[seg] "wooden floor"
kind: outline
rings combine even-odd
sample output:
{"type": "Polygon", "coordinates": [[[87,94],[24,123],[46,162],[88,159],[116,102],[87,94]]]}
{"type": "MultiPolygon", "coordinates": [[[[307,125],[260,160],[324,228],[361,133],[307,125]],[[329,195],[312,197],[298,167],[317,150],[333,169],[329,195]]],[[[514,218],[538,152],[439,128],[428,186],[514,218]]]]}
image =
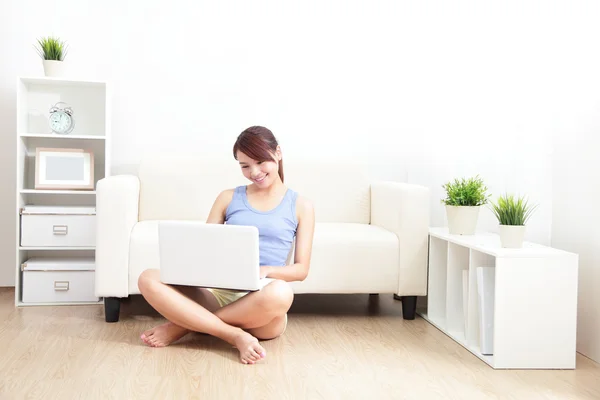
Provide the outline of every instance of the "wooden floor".
{"type": "Polygon", "coordinates": [[[139,340],[140,332],[163,321],[137,296],[122,306],[121,322],[113,324],[104,323],[102,306],[36,307],[15,309],[13,289],[0,288],[0,399],[15,399],[276,399],[528,399],[600,399],[600,365],[578,354],[576,371],[521,371],[492,369],[421,318],[411,321],[402,320],[400,304],[389,295],[298,295],[290,311],[287,331],[283,337],[262,343],[267,351],[267,359],[256,365],[239,364],[236,350],[218,339],[206,335],[194,334],[167,348],[148,348],[139,340]]]}

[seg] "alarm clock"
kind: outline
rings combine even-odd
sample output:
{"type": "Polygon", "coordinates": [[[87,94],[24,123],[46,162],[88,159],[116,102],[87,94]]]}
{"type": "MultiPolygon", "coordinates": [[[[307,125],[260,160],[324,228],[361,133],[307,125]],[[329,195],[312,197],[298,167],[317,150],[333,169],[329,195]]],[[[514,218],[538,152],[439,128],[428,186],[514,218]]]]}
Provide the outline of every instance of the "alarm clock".
{"type": "Polygon", "coordinates": [[[73,130],[74,126],[73,112],[71,108],[65,102],[59,102],[52,106],[49,111],[50,113],[49,124],[52,131],[57,134],[68,134],[73,130]]]}

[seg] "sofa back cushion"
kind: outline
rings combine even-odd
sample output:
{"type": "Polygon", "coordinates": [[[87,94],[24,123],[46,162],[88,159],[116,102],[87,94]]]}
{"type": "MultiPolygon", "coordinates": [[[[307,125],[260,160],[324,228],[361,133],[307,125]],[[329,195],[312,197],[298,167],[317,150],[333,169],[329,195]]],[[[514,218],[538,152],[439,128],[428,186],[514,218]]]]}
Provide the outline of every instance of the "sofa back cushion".
{"type": "MultiPolygon", "coordinates": [[[[140,190],[139,221],[149,220],[179,219],[206,220],[216,197],[223,190],[250,183],[242,174],[240,167],[234,159],[222,160],[206,159],[186,156],[163,155],[143,158],[139,168],[140,190]]],[[[314,201],[316,222],[337,222],[370,223],[370,185],[365,167],[361,164],[286,161],[284,156],[284,179],[287,186],[314,201]]]]}
{"type": "Polygon", "coordinates": [[[284,178],[286,185],[312,201],[315,208],[315,218],[317,222],[352,223],[370,223],[370,184],[366,166],[358,163],[313,161],[304,160],[300,163],[293,160],[287,161],[284,156],[283,166],[284,172],[284,178]]]}
{"type": "Polygon", "coordinates": [[[241,170],[233,159],[228,162],[221,160],[203,159],[199,157],[172,155],[161,155],[157,156],[148,156],[142,159],[139,167],[140,191],[139,220],[206,220],[213,204],[220,192],[226,189],[245,184],[245,179],[241,174],[241,170]]]}

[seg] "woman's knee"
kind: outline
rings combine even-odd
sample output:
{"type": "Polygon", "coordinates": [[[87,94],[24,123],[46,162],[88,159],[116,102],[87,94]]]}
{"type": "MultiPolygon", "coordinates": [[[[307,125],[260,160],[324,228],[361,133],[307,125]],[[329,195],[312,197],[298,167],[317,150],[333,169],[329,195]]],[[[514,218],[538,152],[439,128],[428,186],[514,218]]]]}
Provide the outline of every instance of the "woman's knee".
{"type": "Polygon", "coordinates": [[[151,288],[152,284],[160,281],[160,274],[159,270],[155,269],[150,269],[143,271],[140,275],[138,279],[138,287],[140,290],[142,292],[151,288]]]}
{"type": "Polygon", "coordinates": [[[275,280],[269,284],[263,289],[269,302],[274,305],[276,305],[287,311],[293,302],[294,294],[293,290],[287,281],[279,280],[275,280]]]}

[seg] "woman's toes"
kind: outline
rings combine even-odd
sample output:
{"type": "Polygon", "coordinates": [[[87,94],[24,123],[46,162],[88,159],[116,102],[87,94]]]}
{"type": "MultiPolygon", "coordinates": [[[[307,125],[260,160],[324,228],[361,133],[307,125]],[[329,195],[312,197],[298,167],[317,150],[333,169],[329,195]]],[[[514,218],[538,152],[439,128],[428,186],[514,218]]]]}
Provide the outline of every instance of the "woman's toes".
{"type": "Polygon", "coordinates": [[[150,345],[151,343],[151,336],[149,336],[145,333],[141,335],[141,339],[146,345],[150,345]]]}
{"type": "Polygon", "coordinates": [[[254,353],[260,358],[264,358],[266,355],[266,351],[258,342],[254,344],[253,349],[254,353]]]}

